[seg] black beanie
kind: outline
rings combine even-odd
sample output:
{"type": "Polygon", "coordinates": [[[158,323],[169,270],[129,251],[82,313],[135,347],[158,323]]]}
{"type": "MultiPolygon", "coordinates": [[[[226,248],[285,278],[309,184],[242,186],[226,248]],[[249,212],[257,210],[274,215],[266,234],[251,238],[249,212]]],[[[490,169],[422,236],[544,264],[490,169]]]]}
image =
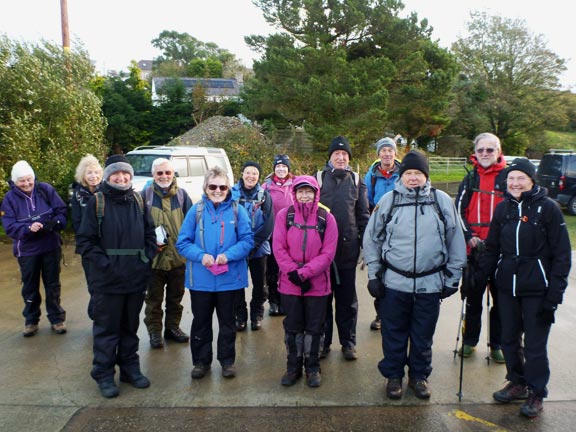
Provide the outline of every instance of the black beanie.
{"type": "Polygon", "coordinates": [[[349,156],[350,160],[352,158],[352,154],[351,147],[349,142],[346,137],[340,136],[336,136],[338,137],[333,138],[328,150],[329,159],[332,153],[338,150],[343,150],[347,152],[349,156]]]}
{"type": "Polygon", "coordinates": [[[428,178],[429,176],[429,167],[427,158],[424,154],[414,150],[413,150],[405,155],[400,165],[399,172],[400,177],[405,171],[413,169],[420,171],[428,178]]]}
{"type": "Polygon", "coordinates": [[[515,158],[511,163],[507,169],[506,178],[510,172],[516,170],[523,172],[530,177],[535,185],[536,183],[535,177],[536,171],[534,166],[527,158],[515,158]]]}
{"type": "Polygon", "coordinates": [[[254,167],[258,170],[259,176],[261,175],[262,171],[260,164],[254,161],[246,161],[243,165],[241,171],[244,172],[245,168],[250,167],[254,167]]]}
{"type": "Polygon", "coordinates": [[[133,179],[134,175],[134,171],[133,168],[130,164],[129,160],[125,156],[118,154],[112,154],[105,162],[105,167],[103,173],[103,180],[108,180],[111,174],[115,173],[120,171],[129,173],[133,179]]]}
{"type": "Polygon", "coordinates": [[[274,169],[278,164],[285,164],[290,172],[291,166],[291,164],[289,156],[285,154],[279,154],[274,157],[273,166],[274,169]]]}

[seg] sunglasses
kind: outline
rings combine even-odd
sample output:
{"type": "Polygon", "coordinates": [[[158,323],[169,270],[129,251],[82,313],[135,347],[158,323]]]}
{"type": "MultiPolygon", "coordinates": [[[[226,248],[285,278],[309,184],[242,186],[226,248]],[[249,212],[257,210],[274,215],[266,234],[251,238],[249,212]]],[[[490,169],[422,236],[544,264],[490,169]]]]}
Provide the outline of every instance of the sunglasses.
{"type": "Polygon", "coordinates": [[[494,148],[478,148],[480,149],[476,149],[477,154],[478,153],[482,153],[487,152],[485,153],[491,154],[495,152],[497,150],[494,148]]]}
{"type": "Polygon", "coordinates": [[[160,176],[165,175],[171,175],[172,173],[172,171],[156,171],[155,174],[160,176]]]}
{"type": "Polygon", "coordinates": [[[222,190],[223,192],[228,190],[228,186],[226,185],[221,185],[209,184],[208,187],[209,190],[214,191],[219,188],[221,192],[222,190]]]}

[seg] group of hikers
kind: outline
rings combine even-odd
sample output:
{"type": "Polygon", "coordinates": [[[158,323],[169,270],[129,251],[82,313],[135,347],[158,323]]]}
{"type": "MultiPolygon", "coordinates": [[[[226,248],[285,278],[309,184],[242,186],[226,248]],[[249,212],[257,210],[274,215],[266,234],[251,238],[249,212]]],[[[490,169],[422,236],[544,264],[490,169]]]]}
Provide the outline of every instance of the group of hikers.
{"type": "MultiPolygon", "coordinates": [[[[443,300],[459,291],[466,306],[466,322],[460,356],[470,357],[479,341],[484,293],[492,298],[488,333],[491,359],[507,365],[506,386],[492,394],[498,402],[525,400],[519,411],[530,419],[539,416],[550,375],[546,345],[556,310],[563,297],[571,265],[571,246],[561,210],[536,183],[534,167],[528,159],[518,158],[506,167],[498,137],[484,132],[474,139],[473,168],[463,179],[455,199],[432,186],[427,156],[413,149],[400,159],[395,140],[386,136],[376,143],[377,158],[363,178],[350,167],[352,148],[347,138],[339,135],[330,142],[326,166],[312,175],[293,175],[289,155],[277,154],[273,161],[273,171],[266,178],[258,161],[245,161],[237,184],[232,185],[225,170],[212,166],[204,177],[203,197],[195,204],[178,184],[171,161],[158,157],[151,166],[152,181],[139,193],[132,188],[134,170],[124,155],[110,155],[102,168],[96,157],[87,154],[77,166],[70,213],[89,293],[88,314],[93,323],[93,358],[91,374],[104,398],[115,398],[120,392],[114,376],[118,365],[120,381],[145,389],[151,383],[140,369],[138,328],[143,305],[151,348],[163,348],[166,339],[190,345],[193,366],[191,379],[201,379],[209,373],[213,360],[213,314],[218,318],[216,356],[223,378],[236,377],[236,334],[247,329],[261,330],[267,300],[269,316],[283,316],[286,370],[280,381],[283,386],[294,386],[304,374],[308,387],[321,386],[321,359],[330,354],[335,324],[343,359],[357,359],[356,334],[358,311],[356,272],[361,254],[368,273],[368,291],[374,298],[375,317],[369,328],[381,331],[383,357],[377,367],[386,380],[386,397],[397,400],[404,395],[403,377],[417,398],[429,399],[433,338],[443,300]],[[189,291],[193,319],[189,336],[180,326],[185,288],[189,291]],[[251,282],[250,299],[244,292],[251,282]]],[[[9,191],[1,202],[2,222],[21,270],[25,320],[24,337],[36,335],[41,313],[40,278],[44,286],[47,317],[55,334],[64,334],[66,313],[60,302],[60,234],[67,224],[67,205],[49,184],[36,181],[33,168],[24,160],[13,165],[9,191]]]]}

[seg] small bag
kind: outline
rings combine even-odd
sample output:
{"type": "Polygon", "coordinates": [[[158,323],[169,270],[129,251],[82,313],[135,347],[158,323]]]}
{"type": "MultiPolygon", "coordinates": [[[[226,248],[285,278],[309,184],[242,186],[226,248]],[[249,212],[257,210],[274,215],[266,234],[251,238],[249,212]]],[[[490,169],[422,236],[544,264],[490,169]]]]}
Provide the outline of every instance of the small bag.
{"type": "Polygon", "coordinates": [[[228,271],[228,264],[214,264],[211,266],[206,268],[210,271],[210,272],[217,276],[217,275],[222,274],[228,271]]]}

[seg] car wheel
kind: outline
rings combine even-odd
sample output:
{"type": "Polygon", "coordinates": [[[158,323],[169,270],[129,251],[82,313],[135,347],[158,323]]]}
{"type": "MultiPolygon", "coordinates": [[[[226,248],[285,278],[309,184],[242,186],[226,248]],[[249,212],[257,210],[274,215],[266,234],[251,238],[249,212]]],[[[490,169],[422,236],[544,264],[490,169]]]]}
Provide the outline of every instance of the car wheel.
{"type": "Polygon", "coordinates": [[[572,197],[568,204],[567,209],[567,213],[570,215],[576,215],[576,196],[572,197]]]}

